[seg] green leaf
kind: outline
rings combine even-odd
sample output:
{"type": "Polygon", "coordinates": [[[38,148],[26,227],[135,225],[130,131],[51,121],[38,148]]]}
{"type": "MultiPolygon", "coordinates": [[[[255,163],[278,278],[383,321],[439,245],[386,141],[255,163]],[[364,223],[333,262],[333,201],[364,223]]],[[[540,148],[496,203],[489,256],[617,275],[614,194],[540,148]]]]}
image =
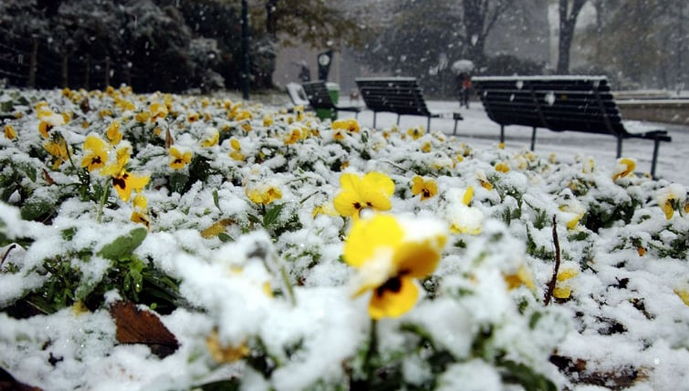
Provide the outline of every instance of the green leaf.
{"type": "Polygon", "coordinates": [[[37,174],[36,168],[28,164],[19,164],[17,168],[21,169],[32,182],[36,182],[37,174]]]}
{"type": "Polygon", "coordinates": [[[256,216],[252,214],[248,214],[247,218],[248,218],[249,221],[255,224],[260,224],[261,222],[261,220],[256,216]]]}
{"type": "Polygon", "coordinates": [[[284,206],[284,204],[278,204],[280,205],[276,205],[267,211],[263,218],[263,224],[264,228],[267,228],[274,224],[277,220],[284,206]]]}
{"type": "Polygon", "coordinates": [[[502,376],[505,382],[509,383],[522,385],[526,391],[556,391],[557,388],[553,382],[543,375],[535,372],[533,369],[524,364],[509,360],[500,361],[499,365],[507,371],[502,376]]]}
{"type": "Polygon", "coordinates": [[[127,235],[121,236],[116,239],[111,243],[105,245],[98,254],[104,258],[113,260],[117,260],[125,256],[132,254],[135,249],[143,242],[147,234],[147,230],[142,227],[130,231],[127,235]]]}
{"type": "Polygon", "coordinates": [[[181,172],[176,172],[169,176],[169,185],[171,193],[179,193],[180,195],[185,193],[185,189],[187,184],[189,180],[189,176],[181,172]]]}
{"type": "Polygon", "coordinates": [[[218,234],[218,239],[219,237],[220,241],[224,243],[233,242],[234,240],[231,236],[225,233],[222,233],[218,234]]]}
{"type": "Polygon", "coordinates": [[[204,391],[229,391],[240,390],[241,386],[241,382],[236,378],[228,380],[223,380],[204,384],[198,387],[204,391]]]}
{"type": "Polygon", "coordinates": [[[0,102],[0,111],[7,113],[13,111],[14,105],[12,101],[2,101],[4,102],[0,102]]]}
{"type": "Polygon", "coordinates": [[[20,213],[23,220],[31,221],[35,221],[44,220],[55,212],[56,205],[54,203],[44,199],[29,199],[25,205],[21,209],[20,213]]]}
{"type": "Polygon", "coordinates": [[[219,205],[219,195],[217,189],[214,189],[212,193],[214,204],[218,210],[222,211],[219,205]]]}

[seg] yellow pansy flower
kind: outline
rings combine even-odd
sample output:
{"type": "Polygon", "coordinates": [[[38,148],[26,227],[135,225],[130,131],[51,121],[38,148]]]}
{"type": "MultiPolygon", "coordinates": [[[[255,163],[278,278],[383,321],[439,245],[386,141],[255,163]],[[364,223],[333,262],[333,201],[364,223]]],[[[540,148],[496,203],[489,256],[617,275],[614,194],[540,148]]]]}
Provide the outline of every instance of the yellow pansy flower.
{"type": "Polygon", "coordinates": [[[505,281],[509,290],[515,289],[523,285],[533,291],[536,289],[531,272],[530,272],[529,268],[524,265],[520,265],[517,270],[516,274],[505,275],[504,278],[505,281]]]}
{"type": "Polygon", "coordinates": [[[120,121],[115,119],[108,127],[105,133],[108,140],[112,145],[117,145],[123,139],[123,135],[120,131],[120,121]]]}
{"type": "Polygon", "coordinates": [[[416,127],[410,128],[407,130],[407,134],[415,140],[416,140],[423,136],[424,134],[424,129],[421,125],[416,127]]]}
{"type": "Polygon", "coordinates": [[[104,140],[94,134],[90,134],[86,139],[83,146],[83,150],[89,152],[82,158],[81,167],[86,167],[90,173],[91,172],[104,167],[108,159],[108,147],[104,140]]]}
{"type": "Polygon", "coordinates": [[[284,144],[290,145],[295,143],[301,139],[302,139],[302,131],[300,128],[296,127],[292,127],[290,133],[286,135],[283,139],[284,144]]]}
{"type": "Polygon", "coordinates": [[[245,160],[245,156],[241,151],[241,145],[239,140],[234,137],[233,136],[230,140],[230,145],[232,149],[229,154],[231,158],[237,161],[241,161],[245,160]]]}
{"type": "Polygon", "coordinates": [[[51,141],[45,144],[44,147],[45,150],[54,157],[52,169],[54,170],[58,168],[61,164],[69,159],[69,151],[65,139],[60,137],[58,141],[51,141]]]}
{"type": "Polygon", "coordinates": [[[345,139],[345,137],[346,131],[343,129],[335,129],[333,133],[333,138],[337,141],[341,141],[345,139]]]}
{"type": "Polygon", "coordinates": [[[189,113],[188,113],[186,118],[188,122],[192,123],[198,121],[200,118],[200,114],[197,112],[191,112],[189,113]]]}
{"type": "Polygon", "coordinates": [[[614,182],[619,178],[628,176],[629,174],[633,173],[636,167],[636,162],[634,159],[624,158],[619,158],[616,163],[613,174],[612,179],[614,182]]]}
{"type": "Polygon", "coordinates": [[[298,105],[293,108],[293,113],[295,117],[295,120],[298,122],[302,121],[304,118],[304,106],[302,105],[298,105]]]}
{"type": "Polygon", "coordinates": [[[4,134],[7,139],[12,140],[16,139],[17,135],[16,131],[12,125],[8,124],[7,123],[4,127],[4,134]]]}
{"type": "Polygon", "coordinates": [[[215,330],[206,338],[206,346],[212,357],[217,363],[231,363],[239,360],[249,355],[250,354],[250,350],[246,343],[243,343],[238,346],[225,346],[221,344],[218,332],[219,331],[215,330]]]}
{"type": "Polygon", "coordinates": [[[426,179],[417,175],[412,178],[412,185],[411,190],[413,195],[421,195],[421,200],[426,200],[433,197],[438,194],[438,189],[436,181],[432,179],[426,179]]]}
{"type": "Polygon", "coordinates": [[[274,124],[274,120],[271,114],[265,114],[263,118],[263,126],[266,127],[272,126],[274,124]]]}
{"type": "Polygon", "coordinates": [[[431,152],[432,148],[432,145],[430,141],[425,141],[421,148],[421,150],[422,152],[427,153],[431,152]]]}
{"type": "Polygon", "coordinates": [[[326,203],[324,204],[318,205],[313,208],[312,213],[312,217],[315,218],[319,215],[335,216],[339,215],[335,209],[332,203],[326,203]]]}
{"type": "Polygon", "coordinates": [[[151,117],[151,113],[149,112],[144,111],[136,113],[134,117],[137,122],[144,123],[148,122],[148,121],[151,117]]]}
{"type": "Polygon", "coordinates": [[[557,281],[555,289],[553,291],[553,297],[560,299],[568,299],[571,295],[571,288],[567,281],[577,276],[580,273],[576,270],[571,268],[565,268],[567,269],[560,270],[557,275],[556,278],[557,281]]]}
{"type": "Polygon", "coordinates": [[[169,111],[166,105],[162,103],[158,102],[152,102],[150,106],[149,107],[150,114],[152,118],[153,119],[160,118],[164,118],[168,115],[169,111]]]}
{"type": "Polygon", "coordinates": [[[418,227],[419,221],[403,224],[394,216],[378,214],[369,219],[360,219],[355,222],[345,242],[343,257],[346,263],[359,271],[352,282],[353,296],[356,297],[368,291],[373,291],[368,306],[369,317],[377,320],[386,317],[399,317],[412,309],[419,297],[419,288],[415,280],[430,275],[436,268],[446,241],[446,234],[442,228],[434,222],[420,224],[423,228],[411,235],[406,231],[412,226],[418,227]]]}
{"type": "Polygon", "coordinates": [[[681,204],[686,200],[686,191],[683,186],[676,184],[672,184],[658,191],[656,198],[659,206],[665,214],[667,220],[669,220],[673,217],[675,209],[681,211],[681,204]]]}
{"type": "Polygon", "coordinates": [[[50,131],[53,127],[54,126],[45,121],[40,121],[38,127],[38,129],[41,134],[44,138],[49,138],[49,133],[50,131]]]}
{"type": "Polygon", "coordinates": [[[102,120],[103,119],[106,117],[111,117],[112,115],[112,111],[109,109],[104,109],[99,112],[99,115],[102,120]]]}
{"type": "Polygon", "coordinates": [[[266,205],[271,203],[278,199],[282,199],[282,191],[277,187],[272,185],[266,184],[261,184],[255,185],[245,188],[245,193],[249,199],[253,202],[257,204],[261,204],[266,205]]]}
{"type": "Polygon", "coordinates": [[[370,208],[379,211],[386,211],[392,208],[390,198],[394,191],[394,182],[386,175],[379,172],[372,172],[362,176],[352,173],[346,173],[341,175],[340,180],[341,190],[335,198],[334,203],[335,209],[343,216],[350,216],[355,219],[359,218],[361,210],[370,208]]]}
{"type": "Polygon", "coordinates": [[[332,129],[340,129],[345,130],[352,133],[360,132],[360,125],[356,119],[337,119],[332,124],[332,129]]]}
{"type": "MultiPolygon", "coordinates": [[[[461,197],[457,196],[452,197],[461,198],[461,203],[448,205],[448,208],[446,213],[450,221],[450,232],[458,234],[465,234],[476,235],[481,232],[484,216],[482,212],[477,208],[468,205],[472,202],[474,191],[473,186],[471,186],[462,193],[461,197]]],[[[458,191],[453,189],[452,193],[458,191]]]]}
{"type": "Polygon", "coordinates": [[[183,152],[179,150],[175,145],[169,149],[170,157],[169,166],[173,169],[178,170],[183,168],[192,161],[192,152],[187,150],[183,152]]]}
{"type": "Polygon", "coordinates": [[[689,306],[689,290],[688,290],[684,288],[674,288],[673,291],[682,301],[685,305],[689,306]]]}
{"type": "Polygon", "coordinates": [[[150,229],[150,221],[147,215],[146,216],[147,201],[146,197],[142,194],[137,194],[133,199],[132,203],[134,210],[131,215],[130,220],[136,223],[142,224],[148,229],[150,229]]]}
{"type": "Polygon", "coordinates": [[[246,110],[240,110],[242,111],[238,111],[234,118],[237,121],[248,120],[252,119],[252,115],[250,111],[246,110]]]}
{"type": "Polygon", "coordinates": [[[508,163],[504,162],[500,162],[495,165],[495,170],[499,172],[506,173],[510,171],[510,167],[508,163]]]}
{"type": "Polygon", "coordinates": [[[150,229],[150,221],[146,214],[140,211],[134,210],[131,215],[130,219],[132,222],[144,225],[147,229],[150,229]]]}
{"type": "Polygon", "coordinates": [[[477,170],[476,172],[476,176],[478,180],[482,187],[484,187],[486,190],[491,191],[493,190],[493,185],[487,178],[485,174],[482,170],[477,170]]]}
{"type": "Polygon", "coordinates": [[[112,177],[113,184],[121,200],[125,202],[128,202],[131,196],[132,191],[140,192],[148,183],[151,177],[136,175],[125,170],[122,170],[119,174],[112,177]]]}
{"type": "Polygon", "coordinates": [[[206,138],[201,142],[201,146],[207,148],[217,145],[219,141],[220,135],[218,129],[213,127],[211,127],[206,130],[206,138]]]}

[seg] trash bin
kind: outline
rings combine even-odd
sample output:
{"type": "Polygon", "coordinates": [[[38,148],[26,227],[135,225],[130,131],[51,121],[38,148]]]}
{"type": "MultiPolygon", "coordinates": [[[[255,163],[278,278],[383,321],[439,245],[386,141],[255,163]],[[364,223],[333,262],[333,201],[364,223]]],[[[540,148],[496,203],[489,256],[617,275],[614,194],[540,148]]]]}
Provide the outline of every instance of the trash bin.
{"type": "MultiPolygon", "coordinates": [[[[327,82],[326,85],[329,95],[335,106],[337,106],[339,99],[340,88],[339,84],[332,82],[327,82]]],[[[337,111],[328,109],[317,109],[316,112],[317,116],[321,119],[329,119],[333,120],[333,121],[337,119],[337,111]]]]}

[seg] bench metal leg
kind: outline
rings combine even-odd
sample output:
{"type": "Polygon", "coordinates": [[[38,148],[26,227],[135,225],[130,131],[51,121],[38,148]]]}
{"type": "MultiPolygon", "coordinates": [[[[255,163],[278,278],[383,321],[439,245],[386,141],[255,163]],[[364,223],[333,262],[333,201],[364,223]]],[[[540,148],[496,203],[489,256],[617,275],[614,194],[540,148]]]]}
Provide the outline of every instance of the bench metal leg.
{"type": "Polygon", "coordinates": [[[622,145],[623,139],[622,137],[618,137],[617,144],[617,154],[616,158],[620,158],[622,155],[622,145]]]}
{"type": "Polygon", "coordinates": [[[457,128],[458,124],[458,120],[456,118],[454,121],[453,135],[456,135],[457,128]]]}
{"type": "Polygon", "coordinates": [[[376,122],[377,112],[374,111],[373,125],[373,129],[376,129],[376,122]]]}
{"type": "Polygon", "coordinates": [[[400,119],[401,115],[399,113],[397,116],[397,121],[396,123],[399,128],[400,121],[400,119]]]}
{"type": "Polygon", "coordinates": [[[531,145],[530,150],[533,152],[535,149],[535,145],[537,128],[535,127],[533,127],[531,141],[531,145]]]}
{"type": "Polygon", "coordinates": [[[651,169],[651,178],[656,179],[655,173],[656,169],[658,152],[659,152],[659,148],[660,140],[656,138],[655,140],[654,138],[654,145],[652,162],[651,169]]]}
{"type": "Polygon", "coordinates": [[[426,126],[427,132],[430,132],[431,118],[429,115],[427,122],[427,128],[426,126]]]}
{"type": "Polygon", "coordinates": [[[504,125],[501,125],[500,142],[500,143],[504,144],[505,137],[504,136],[504,125]]]}

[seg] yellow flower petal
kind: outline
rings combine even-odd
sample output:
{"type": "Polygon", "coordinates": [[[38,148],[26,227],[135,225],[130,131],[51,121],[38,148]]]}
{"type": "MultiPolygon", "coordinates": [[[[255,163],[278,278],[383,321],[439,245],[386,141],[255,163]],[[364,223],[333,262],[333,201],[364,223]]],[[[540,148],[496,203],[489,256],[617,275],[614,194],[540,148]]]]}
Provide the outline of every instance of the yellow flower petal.
{"type": "Polygon", "coordinates": [[[169,166],[173,169],[178,170],[184,168],[187,164],[191,162],[192,156],[192,151],[186,151],[183,153],[176,147],[172,146],[169,151],[170,157],[169,166]]]}
{"type": "Polygon", "coordinates": [[[13,126],[9,124],[6,124],[4,127],[4,134],[6,138],[10,140],[14,140],[17,136],[17,134],[13,126]]]}
{"type": "Polygon", "coordinates": [[[147,185],[150,179],[148,176],[139,176],[125,171],[118,175],[113,177],[113,185],[122,201],[128,202],[131,196],[131,191],[140,191],[147,185]]]}
{"type": "Polygon", "coordinates": [[[431,274],[436,268],[440,259],[441,252],[445,242],[445,236],[436,238],[433,243],[429,240],[422,242],[407,242],[402,244],[395,252],[393,258],[393,264],[397,266],[398,273],[402,275],[414,278],[423,278],[431,274]]]}
{"type": "Polygon", "coordinates": [[[401,243],[404,233],[401,226],[393,216],[383,215],[376,215],[369,219],[356,220],[345,242],[344,251],[344,261],[351,266],[359,268],[374,257],[377,248],[388,248],[393,249],[401,243]]]}
{"type": "Polygon", "coordinates": [[[368,311],[371,318],[376,320],[385,317],[391,317],[395,318],[400,316],[412,309],[418,299],[419,293],[419,289],[411,278],[397,277],[393,277],[374,291],[369,304],[368,311]]]}
{"type": "Polygon", "coordinates": [[[463,204],[468,206],[471,202],[473,198],[473,192],[474,194],[473,186],[469,186],[466,191],[465,191],[463,196],[462,201],[463,204]]]}

